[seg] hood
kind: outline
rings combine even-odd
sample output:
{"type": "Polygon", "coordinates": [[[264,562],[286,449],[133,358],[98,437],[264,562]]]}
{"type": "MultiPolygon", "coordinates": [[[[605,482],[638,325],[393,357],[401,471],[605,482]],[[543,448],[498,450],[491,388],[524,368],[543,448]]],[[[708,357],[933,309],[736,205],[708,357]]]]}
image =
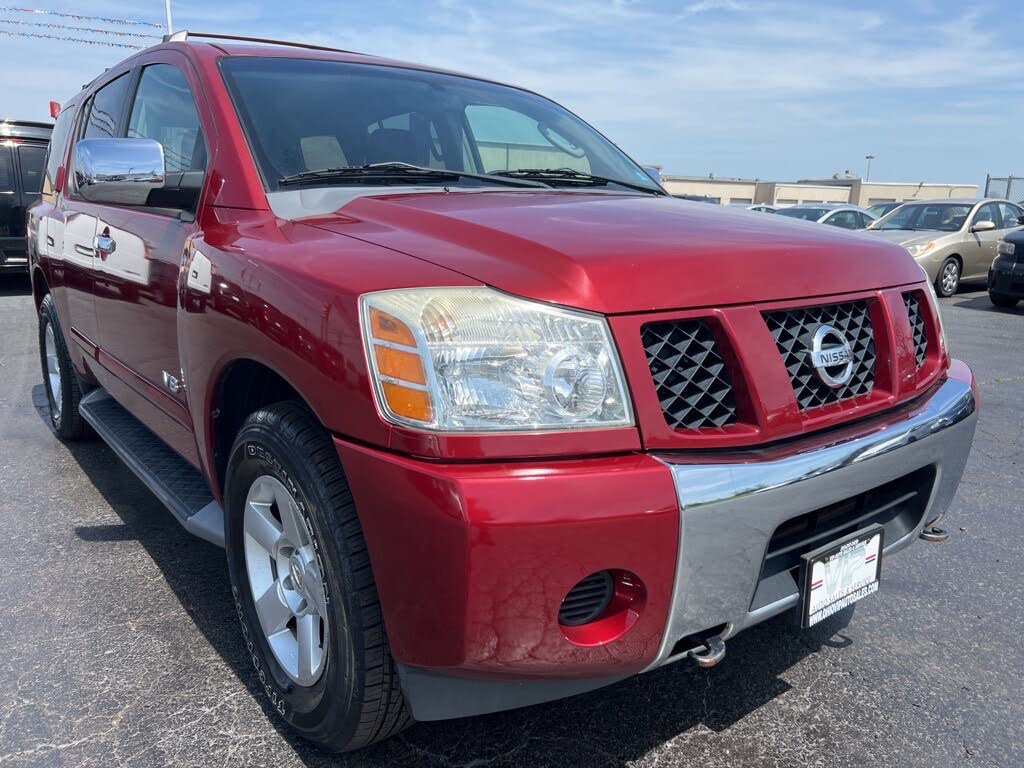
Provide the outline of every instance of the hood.
{"type": "Polygon", "coordinates": [[[865,230],[865,232],[890,242],[905,246],[934,241],[940,238],[950,236],[958,233],[938,230],[865,230]]]}
{"type": "Polygon", "coordinates": [[[377,244],[423,259],[515,295],[610,314],[702,307],[829,295],[919,282],[921,272],[905,251],[878,239],[812,223],[664,197],[551,191],[511,190],[354,196],[332,213],[302,219],[305,224],[377,244]]]}

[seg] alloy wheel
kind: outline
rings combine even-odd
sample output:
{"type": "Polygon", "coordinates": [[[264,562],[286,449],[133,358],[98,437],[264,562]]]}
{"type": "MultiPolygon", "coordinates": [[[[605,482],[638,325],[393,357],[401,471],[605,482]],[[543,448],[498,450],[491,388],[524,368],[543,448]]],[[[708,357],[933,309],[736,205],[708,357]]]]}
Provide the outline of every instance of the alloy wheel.
{"type": "Polygon", "coordinates": [[[278,479],[263,474],[252,483],[246,499],[243,524],[245,559],[250,588],[261,628],[274,657],[288,676],[299,685],[308,687],[317,682],[326,667],[329,625],[326,620],[327,603],[321,570],[307,525],[292,494],[278,479]]]}
{"type": "Polygon", "coordinates": [[[952,295],[955,291],[958,285],[959,279],[959,265],[954,261],[950,261],[943,269],[941,280],[942,287],[944,295],[952,295]]]}
{"type": "Polygon", "coordinates": [[[46,383],[49,391],[51,406],[55,417],[60,417],[62,404],[62,388],[56,340],[52,324],[46,324],[45,335],[46,383]]]}

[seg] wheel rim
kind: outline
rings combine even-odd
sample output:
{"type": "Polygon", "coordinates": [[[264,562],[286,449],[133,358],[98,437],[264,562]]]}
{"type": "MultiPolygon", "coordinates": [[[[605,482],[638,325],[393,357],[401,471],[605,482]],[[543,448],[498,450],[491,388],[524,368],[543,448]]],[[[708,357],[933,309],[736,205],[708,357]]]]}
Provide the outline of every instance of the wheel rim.
{"type": "Polygon", "coordinates": [[[305,521],[293,496],[277,478],[265,475],[254,480],[247,495],[243,519],[244,547],[249,585],[262,631],[277,662],[292,680],[302,686],[311,686],[320,678],[326,665],[329,627],[326,620],[326,597],[320,568],[305,521]]]}
{"type": "Polygon", "coordinates": [[[45,338],[46,380],[49,392],[51,407],[55,416],[60,416],[62,405],[62,387],[57,350],[57,346],[52,324],[47,323],[45,330],[45,338]]]}
{"type": "Polygon", "coordinates": [[[952,293],[955,289],[958,283],[958,266],[955,262],[951,262],[944,267],[942,277],[942,286],[945,293],[952,293]]]}

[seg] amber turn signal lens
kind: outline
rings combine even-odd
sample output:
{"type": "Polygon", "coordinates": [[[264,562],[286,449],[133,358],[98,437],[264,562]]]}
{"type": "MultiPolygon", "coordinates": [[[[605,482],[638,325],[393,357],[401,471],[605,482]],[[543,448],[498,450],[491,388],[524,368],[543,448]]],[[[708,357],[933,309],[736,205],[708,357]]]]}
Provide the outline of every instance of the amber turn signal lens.
{"type": "Polygon", "coordinates": [[[369,311],[370,329],[371,336],[375,339],[394,343],[409,347],[417,347],[415,336],[406,324],[389,314],[375,308],[371,307],[369,311]]]}
{"type": "Polygon", "coordinates": [[[421,385],[427,384],[421,359],[417,354],[389,347],[375,345],[374,349],[379,375],[421,385]]]}
{"type": "Polygon", "coordinates": [[[423,422],[431,422],[433,415],[429,394],[425,391],[411,388],[389,382],[383,382],[381,386],[388,407],[394,414],[398,416],[423,422]]]}

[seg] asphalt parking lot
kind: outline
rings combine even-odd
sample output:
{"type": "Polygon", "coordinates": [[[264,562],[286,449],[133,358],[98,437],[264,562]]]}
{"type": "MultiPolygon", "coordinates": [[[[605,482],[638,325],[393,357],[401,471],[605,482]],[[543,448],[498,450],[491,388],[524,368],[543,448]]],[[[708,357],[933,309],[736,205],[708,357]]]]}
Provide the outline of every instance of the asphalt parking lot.
{"type": "Polygon", "coordinates": [[[0,278],[0,712],[0,765],[9,766],[377,766],[773,766],[1024,766],[1024,597],[1019,534],[1024,503],[1021,452],[1024,435],[1024,309],[995,311],[982,291],[967,292],[941,303],[952,351],[972,365],[981,383],[982,411],[975,446],[958,498],[945,522],[954,535],[947,544],[920,543],[884,564],[880,593],[806,633],[780,617],[728,642],[728,658],[709,673],[683,663],[571,700],[471,720],[417,725],[397,738],[352,756],[328,756],[306,745],[268,714],[237,628],[222,551],[188,535],[101,442],[65,447],[50,435],[43,418],[35,319],[27,280],[0,278]]]}

